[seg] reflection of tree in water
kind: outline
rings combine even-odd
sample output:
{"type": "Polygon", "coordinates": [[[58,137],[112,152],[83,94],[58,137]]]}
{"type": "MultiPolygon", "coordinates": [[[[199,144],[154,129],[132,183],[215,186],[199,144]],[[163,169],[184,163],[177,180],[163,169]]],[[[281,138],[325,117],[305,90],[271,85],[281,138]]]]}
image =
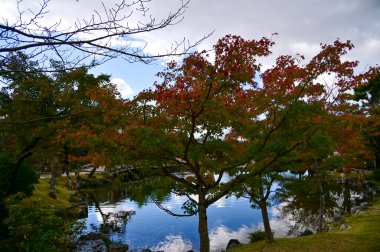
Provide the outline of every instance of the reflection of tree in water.
{"type": "Polygon", "coordinates": [[[100,214],[102,218],[102,222],[99,228],[95,227],[91,227],[94,229],[101,232],[102,233],[109,234],[110,232],[121,233],[125,233],[126,231],[126,227],[127,223],[136,212],[132,210],[127,211],[123,211],[106,213],[103,212],[101,207],[99,203],[95,203],[95,206],[97,210],[100,214]]]}
{"type": "Polygon", "coordinates": [[[100,215],[102,219],[102,224],[98,227],[92,226],[93,229],[108,234],[109,232],[122,233],[126,233],[126,226],[128,222],[136,212],[132,210],[114,212],[116,206],[115,203],[123,199],[127,198],[137,203],[139,207],[145,205],[153,197],[162,203],[170,198],[170,188],[172,184],[171,180],[166,179],[162,177],[157,177],[146,180],[123,182],[123,177],[119,176],[113,180],[111,185],[104,186],[88,191],[87,193],[89,201],[94,203],[96,210],[100,215]],[[105,211],[106,208],[112,208],[113,212],[105,211]],[[100,203],[105,201],[105,204],[100,203]]]}
{"type": "MultiPolygon", "coordinates": [[[[300,179],[289,179],[282,184],[282,189],[277,196],[277,200],[285,203],[280,210],[282,217],[290,219],[294,224],[290,227],[289,235],[294,236],[299,235],[304,229],[317,230],[320,210],[320,203],[319,205],[320,196],[317,183],[313,177],[303,177],[300,179]]],[[[322,184],[324,191],[324,199],[325,203],[324,208],[324,220],[327,221],[332,220],[334,216],[338,214],[349,213],[351,209],[351,194],[353,191],[348,183],[341,184],[334,181],[329,181],[323,180],[322,184]]]]}

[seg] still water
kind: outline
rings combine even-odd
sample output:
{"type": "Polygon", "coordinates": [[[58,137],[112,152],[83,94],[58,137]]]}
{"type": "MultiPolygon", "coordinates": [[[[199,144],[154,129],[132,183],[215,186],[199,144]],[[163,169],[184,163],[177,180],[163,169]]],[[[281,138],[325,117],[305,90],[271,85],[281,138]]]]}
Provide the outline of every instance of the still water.
{"type": "MultiPolygon", "coordinates": [[[[98,201],[89,204],[88,211],[88,216],[85,220],[87,228],[86,232],[97,231],[103,223],[112,223],[115,228],[110,232],[110,236],[113,241],[120,241],[129,245],[131,250],[141,251],[141,249],[149,248],[153,251],[185,251],[192,250],[197,251],[199,241],[197,228],[198,216],[186,217],[176,217],[169,214],[162,210],[149,198],[143,203],[135,201],[127,197],[119,199],[109,190],[104,190],[101,192],[95,191],[93,195],[98,201]],[[127,219],[119,217],[125,216],[129,212],[127,219]]],[[[243,243],[248,243],[248,233],[262,227],[261,214],[260,210],[251,208],[251,204],[247,198],[240,198],[230,197],[221,199],[208,208],[208,221],[211,246],[211,251],[220,251],[225,249],[227,244],[230,239],[237,239],[243,243]]],[[[165,197],[161,205],[174,213],[183,214],[182,205],[187,199],[171,193],[165,197]]],[[[288,229],[284,221],[277,219],[277,214],[276,207],[270,208],[273,230],[277,236],[285,236],[288,229]]]]}
{"type": "MultiPolygon", "coordinates": [[[[144,184],[137,186],[132,186],[114,191],[115,188],[101,188],[90,193],[89,199],[88,216],[85,221],[87,227],[86,232],[98,231],[106,226],[112,240],[116,242],[121,242],[129,245],[130,251],[140,251],[146,247],[154,251],[177,252],[191,250],[198,251],[199,238],[197,229],[198,221],[197,216],[187,217],[175,217],[160,209],[147,193],[141,193],[146,189],[144,184]]],[[[225,249],[230,239],[237,239],[243,243],[249,243],[248,234],[258,229],[263,229],[260,209],[251,209],[251,204],[247,198],[237,198],[233,196],[226,198],[222,198],[208,208],[208,222],[211,251],[220,251],[225,249]]],[[[282,210],[291,205],[287,201],[269,208],[272,229],[277,237],[285,237],[297,221],[292,215],[284,215],[282,210]]],[[[188,198],[178,196],[169,192],[164,192],[160,197],[161,206],[177,214],[183,214],[182,205],[188,198]]],[[[331,201],[335,207],[339,201],[339,194],[330,194],[336,199],[331,201]]],[[[315,207],[319,202],[315,201],[315,207]]]]}

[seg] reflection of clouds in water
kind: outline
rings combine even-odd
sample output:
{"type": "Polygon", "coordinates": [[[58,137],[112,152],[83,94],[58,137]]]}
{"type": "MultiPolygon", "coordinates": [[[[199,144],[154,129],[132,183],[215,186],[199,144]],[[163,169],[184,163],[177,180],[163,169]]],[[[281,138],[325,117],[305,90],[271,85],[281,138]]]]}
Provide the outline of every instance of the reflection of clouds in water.
{"type": "MultiPolygon", "coordinates": [[[[217,227],[210,231],[210,243],[211,251],[218,251],[225,250],[228,243],[230,239],[238,239],[242,243],[249,243],[249,234],[257,230],[264,230],[264,227],[262,221],[256,225],[253,225],[249,227],[244,225],[236,231],[228,228],[222,225],[217,227]]],[[[271,227],[275,237],[286,237],[290,226],[292,222],[289,215],[282,219],[280,214],[280,210],[283,206],[281,203],[279,206],[270,208],[269,210],[272,215],[270,222],[271,227]]]]}
{"type": "MultiPolygon", "coordinates": [[[[221,198],[212,205],[212,207],[221,208],[232,208],[236,206],[236,204],[237,198],[235,196],[229,197],[224,196],[224,197],[221,198]]],[[[244,198],[242,198],[238,200],[242,201],[240,202],[244,201],[244,198]]]]}
{"type": "MultiPolygon", "coordinates": [[[[287,205],[287,203],[282,203],[278,205],[278,206],[270,208],[269,211],[270,211],[272,216],[270,222],[271,227],[275,238],[280,237],[286,237],[290,228],[294,223],[295,222],[291,220],[291,215],[289,215],[283,216],[281,213],[281,209],[287,205]]],[[[263,231],[264,228],[262,223],[260,223],[260,227],[263,231]]]]}
{"type": "Polygon", "coordinates": [[[166,240],[159,243],[157,246],[153,248],[153,252],[154,251],[177,252],[188,251],[192,249],[191,241],[185,240],[181,237],[183,236],[177,235],[168,235],[167,237],[166,235],[166,240]]]}
{"type": "Polygon", "coordinates": [[[95,214],[97,222],[98,223],[103,223],[103,218],[99,211],[96,211],[95,214]]]}
{"type": "Polygon", "coordinates": [[[183,204],[187,199],[187,197],[183,196],[179,196],[173,193],[172,193],[169,201],[165,201],[161,203],[162,206],[170,210],[179,209],[181,208],[183,204]]]}
{"type": "Polygon", "coordinates": [[[224,197],[220,199],[213,204],[218,208],[222,208],[226,207],[225,199],[224,197]]]}
{"type": "Polygon", "coordinates": [[[124,204],[119,204],[121,205],[116,205],[115,212],[116,213],[121,211],[126,212],[135,211],[135,207],[124,204]]]}
{"type": "Polygon", "coordinates": [[[219,226],[212,230],[211,230],[209,235],[210,237],[210,247],[211,251],[220,251],[225,250],[228,243],[230,239],[237,239],[241,242],[243,243],[247,243],[249,242],[248,238],[248,234],[254,230],[253,228],[250,228],[246,226],[242,226],[238,231],[231,230],[224,226],[219,226]]]}
{"type": "MultiPolygon", "coordinates": [[[[113,220],[115,219],[114,216],[115,215],[121,212],[128,212],[135,211],[135,208],[126,204],[111,204],[108,203],[104,204],[99,204],[100,209],[104,215],[108,216],[108,220],[113,220]]],[[[103,219],[103,217],[100,212],[99,209],[95,209],[95,213],[96,219],[99,224],[104,222],[103,219]]]]}

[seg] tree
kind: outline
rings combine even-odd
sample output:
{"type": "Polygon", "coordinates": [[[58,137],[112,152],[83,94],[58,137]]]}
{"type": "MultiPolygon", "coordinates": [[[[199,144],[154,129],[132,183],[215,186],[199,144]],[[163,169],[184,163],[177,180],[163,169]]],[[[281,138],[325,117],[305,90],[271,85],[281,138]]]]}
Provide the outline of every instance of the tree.
{"type": "Polygon", "coordinates": [[[370,106],[370,107],[379,105],[380,103],[380,72],[376,72],[376,75],[375,75],[370,79],[366,82],[354,89],[355,93],[355,100],[362,100],[364,104],[364,106],[370,106]]]}
{"type": "MultiPolygon", "coordinates": [[[[7,182],[6,195],[15,192],[12,188],[17,187],[15,182],[23,163],[27,162],[36,169],[40,169],[44,162],[51,163],[53,169],[57,171],[68,167],[57,167],[62,159],[64,166],[76,156],[83,157],[90,164],[95,152],[100,155],[110,145],[104,144],[108,138],[106,131],[117,133],[117,125],[114,120],[120,116],[114,111],[121,107],[121,100],[117,100],[117,90],[110,82],[108,76],[103,75],[96,77],[87,73],[85,68],[69,72],[63,71],[50,76],[46,74],[37,72],[24,75],[23,71],[14,71],[2,72],[2,77],[8,80],[9,85],[1,89],[0,96],[0,130],[2,143],[1,147],[2,153],[6,153],[13,158],[13,165],[9,166],[9,176],[7,182]]],[[[14,69],[33,69],[37,65],[23,54],[19,54],[17,58],[12,58],[14,65],[8,66],[14,69]]]]}
{"type": "Polygon", "coordinates": [[[215,45],[216,57],[214,65],[209,62],[205,53],[196,53],[186,58],[181,66],[174,63],[168,64],[168,71],[158,75],[164,78],[162,83],[156,85],[156,89],[141,93],[135,100],[134,108],[135,124],[128,127],[125,136],[131,141],[124,141],[131,145],[130,150],[134,150],[134,156],[151,166],[156,166],[177,183],[176,193],[187,196],[189,200],[184,205],[185,212],[192,214],[197,213],[199,219],[198,230],[200,238],[200,251],[209,251],[209,240],[207,222],[207,208],[228,193],[232,187],[242,180],[249,163],[249,157],[245,157],[240,146],[228,141],[226,135],[229,128],[243,120],[247,113],[246,93],[243,88],[244,83],[253,84],[253,78],[258,68],[255,57],[267,55],[272,42],[268,39],[264,38],[258,41],[248,41],[236,36],[226,36],[215,45]],[[235,177],[227,182],[221,182],[226,171],[235,177]],[[197,195],[197,199],[190,198],[191,194],[197,195]],[[184,172],[183,176],[177,172],[184,172]]]}
{"type": "Polygon", "coordinates": [[[91,17],[77,18],[75,22],[65,26],[58,19],[54,24],[45,19],[49,12],[50,0],[43,0],[37,9],[30,8],[24,9],[23,4],[28,4],[21,0],[17,0],[17,7],[18,15],[15,20],[3,19],[0,23],[0,58],[8,61],[13,54],[19,52],[26,54],[31,58],[39,62],[42,67],[34,70],[55,71],[55,64],[69,70],[84,66],[91,67],[120,56],[128,62],[134,62],[138,61],[147,63],[161,57],[180,55],[188,52],[202,41],[206,36],[192,44],[186,40],[174,43],[169,51],[156,54],[149,54],[144,51],[146,44],[141,46],[135,45],[138,40],[133,38],[134,35],[153,32],[181,22],[184,13],[190,2],[179,0],[179,7],[175,10],[168,13],[166,17],[160,19],[153,17],[149,8],[149,0],[136,0],[128,1],[122,0],[110,7],[102,2],[102,9],[93,11],[91,17]]]}
{"type": "Polygon", "coordinates": [[[373,166],[376,170],[380,165],[380,123],[379,125],[380,117],[380,73],[378,70],[377,73],[365,83],[355,89],[355,100],[362,102],[362,112],[365,116],[365,120],[362,125],[362,132],[368,140],[368,144],[369,148],[373,151],[373,166]]]}
{"type": "Polygon", "coordinates": [[[230,192],[242,182],[271,171],[277,167],[303,143],[318,131],[319,122],[323,121],[323,113],[345,113],[350,107],[347,101],[348,91],[362,82],[365,75],[355,76],[352,70],[357,66],[357,62],[343,62],[339,59],[353,46],[350,42],[337,41],[332,45],[322,45],[322,50],[306,65],[300,65],[302,57],[281,56],[277,59],[276,64],[261,75],[262,83],[257,83],[254,78],[261,67],[257,62],[257,57],[269,55],[273,42],[266,38],[259,40],[245,40],[241,37],[228,35],[215,44],[215,59],[213,63],[208,60],[206,52],[196,53],[184,59],[183,64],[169,63],[167,71],[158,74],[164,79],[161,83],[156,83],[154,90],[147,90],[136,97],[131,106],[131,121],[123,135],[129,145],[130,155],[147,166],[160,168],[169,177],[176,181],[178,186],[177,193],[188,196],[189,200],[184,206],[185,211],[199,214],[198,230],[200,238],[200,251],[209,251],[209,240],[207,222],[207,208],[212,204],[230,192]],[[318,82],[317,78],[329,73],[337,74],[337,82],[332,86],[328,87],[318,82]],[[223,176],[229,174],[229,180],[224,183],[223,176]],[[197,200],[189,196],[196,195],[197,200]]]}
{"type": "Polygon", "coordinates": [[[302,159],[304,163],[308,168],[309,173],[315,178],[315,184],[317,187],[317,194],[319,197],[319,208],[318,219],[317,232],[322,232],[324,227],[324,217],[326,205],[325,202],[325,195],[329,193],[325,191],[323,184],[325,181],[327,171],[332,169],[333,167],[337,167],[338,162],[334,161],[337,159],[333,154],[334,150],[334,142],[327,136],[319,132],[316,134],[305,144],[305,148],[302,152],[302,159]]]}
{"type": "MultiPolygon", "coordinates": [[[[56,99],[61,101],[60,108],[70,114],[70,116],[55,122],[56,136],[53,144],[61,145],[61,153],[63,161],[63,165],[76,164],[91,164],[93,168],[90,174],[90,178],[97,168],[102,165],[108,167],[113,165],[113,157],[117,157],[117,153],[114,141],[114,137],[119,136],[120,123],[123,116],[124,103],[115,87],[110,81],[109,76],[105,75],[100,75],[96,77],[88,73],[85,67],[74,71],[56,74],[56,84],[66,87],[56,99]]],[[[69,167],[64,167],[64,170],[69,171],[69,167]]]]}

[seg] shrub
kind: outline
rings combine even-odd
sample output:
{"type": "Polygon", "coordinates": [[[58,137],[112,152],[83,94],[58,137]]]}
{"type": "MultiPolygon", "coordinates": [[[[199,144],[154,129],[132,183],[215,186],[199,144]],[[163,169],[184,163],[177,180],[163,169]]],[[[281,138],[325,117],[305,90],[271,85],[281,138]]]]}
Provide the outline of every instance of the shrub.
{"type": "Polygon", "coordinates": [[[35,205],[26,206],[19,204],[12,204],[9,209],[9,216],[5,223],[9,226],[10,233],[12,237],[19,241],[20,246],[27,251],[69,251],[74,238],[80,233],[83,227],[83,223],[76,221],[67,221],[62,218],[55,215],[52,210],[45,209],[35,205]]]}
{"type": "Polygon", "coordinates": [[[266,235],[264,231],[260,230],[258,230],[254,232],[249,234],[249,238],[251,244],[252,243],[259,241],[264,240],[266,239],[266,235]]]}

